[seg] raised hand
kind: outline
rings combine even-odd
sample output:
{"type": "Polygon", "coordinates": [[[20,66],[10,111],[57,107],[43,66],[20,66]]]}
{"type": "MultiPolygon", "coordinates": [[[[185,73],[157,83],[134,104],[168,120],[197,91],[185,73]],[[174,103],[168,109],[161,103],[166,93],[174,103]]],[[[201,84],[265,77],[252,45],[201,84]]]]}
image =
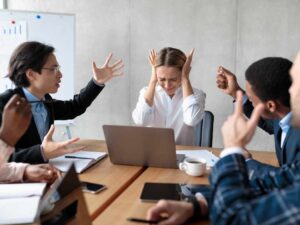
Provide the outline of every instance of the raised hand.
{"type": "Polygon", "coordinates": [[[217,83],[217,87],[219,88],[225,93],[231,96],[235,99],[236,97],[236,93],[238,90],[242,90],[243,91],[240,87],[237,81],[236,77],[233,73],[221,66],[218,68],[216,82],[217,83]]]}
{"type": "Polygon", "coordinates": [[[71,145],[73,144],[79,140],[79,138],[75,138],[60,142],[55,142],[52,137],[53,137],[54,129],[55,129],[53,124],[51,126],[47,134],[44,138],[42,144],[43,151],[46,158],[49,159],[53,158],[69,153],[71,153],[79,151],[85,149],[85,146],[71,145]]]}
{"type": "Polygon", "coordinates": [[[236,100],[234,113],[230,116],[228,118],[224,123],[221,130],[222,131],[224,146],[225,148],[232,147],[239,147],[243,148],[249,143],[253,136],[255,132],[258,121],[259,121],[260,115],[264,109],[263,104],[258,104],[254,109],[249,120],[247,120],[243,114],[243,103],[242,105],[243,97],[243,93],[240,91],[238,91],[236,100]]]}
{"type": "Polygon", "coordinates": [[[23,180],[26,182],[44,182],[52,184],[59,176],[60,178],[60,173],[56,168],[49,164],[40,164],[36,165],[28,165],[25,170],[23,180]]]}
{"type": "Polygon", "coordinates": [[[189,76],[191,69],[191,64],[194,52],[195,49],[193,48],[189,54],[188,53],[187,58],[182,69],[182,81],[189,80],[189,76]]]}
{"type": "Polygon", "coordinates": [[[2,117],[2,123],[0,129],[0,138],[10,146],[14,146],[21,136],[24,134],[28,127],[31,121],[32,115],[31,110],[31,106],[25,99],[20,96],[16,94],[8,101],[9,102],[5,105],[2,117]]]}
{"type": "Polygon", "coordinates": [[[149,53],[148,59],[149,63],[151,66],[151,75],[150,82],[156,83],[155,84],[156,86],[157,80],[156,69],[155,65],[156,67],[156,60],[157,54],[154,49],[151,49],[151,51],[149,53]]]}
{"type": "Polygon", "coordinates": [[[119,76],[121,76],[123,73],[121,69],[125,66],[124,65],[121,59],[116,62],[112,65],[110,66],[109,64],[112,57],[112,53],[110,53],[105,62],[103,66],[100,68],[97,67],[95,62],[93,62],[93,77],[96,81],[99,84],[103,84],[105,83],[114,77],[119,76]]]}
{"type": "Polygon", "coordinates": [[[154,96],[155,90],[157,83],[156,65],[156,60],[157,54],[154,49],[151,49],[149,53],[148,58],[149,63],[151,66],[151,75],[147,90],[146,91],[144,95],[145,100],[149,106],[152,106],[154,102],[154,96]]]}

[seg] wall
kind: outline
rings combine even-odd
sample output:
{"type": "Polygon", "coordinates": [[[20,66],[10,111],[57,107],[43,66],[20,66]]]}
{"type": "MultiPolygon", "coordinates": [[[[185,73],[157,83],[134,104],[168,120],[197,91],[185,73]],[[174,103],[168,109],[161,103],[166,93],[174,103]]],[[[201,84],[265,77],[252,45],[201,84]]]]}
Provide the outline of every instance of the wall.
{"type": "MultiPolygon", "coordinates": [[[[102,124],[131,124],[131,112],[137,100],[139,90],[148,83],[150,75],[150,68],[147,61],[147,56],[149,49],[153,48],[157,50],[166,46],[178,47],[188,53],[193,46],[196,50],[193,62],[191,76],[193,86],[203,89],[207,94],[206,108],[214,113],[215,117],[214,136],[214,146],[222,147],[220,128],[223,122],[232,111],[233,107],[231,99],[216,88],[215,81],[217,66],[222,65],[230,69],[237,74],[239,83],[244,87],[244,71],[253,61],[266,56],[283,56],[292,60],[300,46],[299,16],[300,0],[188,0],[93,0],[85,1],[67,0],[63,1],[57,0],[8,0],[8,9],[69,13],[76,13],[76,59],[75,90],[78,91],[91,78],[91,60],[102,63],[109,52],[114,52],[115,58],[123,58],[125,65],[125,76],[110,81],[97,99],[84,115],[75,120],[76,125],[71,128],[73,135],[83,138],[104,138],[101,128],[102,124]]],[[[257,134],[248,149],[274,149],[272,136],[265,134],[262,130],[257,130],[257,134]]]]}

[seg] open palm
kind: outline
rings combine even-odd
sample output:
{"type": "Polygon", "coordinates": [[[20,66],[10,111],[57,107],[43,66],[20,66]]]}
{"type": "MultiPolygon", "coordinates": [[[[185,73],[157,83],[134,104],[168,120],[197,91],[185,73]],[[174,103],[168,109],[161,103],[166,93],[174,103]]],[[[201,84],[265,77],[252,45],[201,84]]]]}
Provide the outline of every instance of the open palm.
{"type": "Polygon", "coordinates": [[[105,62],[103,66],[99,68],[97,67],[95,62],[93,62],[93,76],[97,83],[99,84],[103,84],[110,80],[111,79],[116,76],[119,76],[123,74],[122,70],[121,70],[124,66],[124,65],[121,59],[116,62],[112,65],[109,65],[110,61],[112,57],[112,53],[110,53],[105,62]]]}

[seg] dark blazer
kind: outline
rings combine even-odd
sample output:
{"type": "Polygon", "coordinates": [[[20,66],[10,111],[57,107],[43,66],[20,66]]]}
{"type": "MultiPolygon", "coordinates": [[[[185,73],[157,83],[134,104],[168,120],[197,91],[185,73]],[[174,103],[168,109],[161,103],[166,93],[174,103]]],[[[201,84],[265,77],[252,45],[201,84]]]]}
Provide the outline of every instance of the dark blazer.
{"type": "MultiPolygon", "coordinates": [[[[88,107],[98,95],[104,87],[96,85],[92,79],[86,87],[81,90],[79,94],[73,96],[73,100],[64,101],[56,100],[52,103],[45,103],[46,108],[48,112],[49,118],[49,122],[48,127],[50,128],[51,124],[53,124],[55,120],[65,120],[72,119],[84,113],[88,107]]],[[[33,117],[27,130],[17,143],[15,147],[15,151],[10,158],[10,161],[23,162],[35,164],[38,163],[43,163],[45,162],[42,156],[41,151],[41,146],[42,140],[41,140],[33,117]]],[[[14,89],[10,89],[6,91],[0,95],[0,123],[2,123],[2,116],[3,110],[5,105],[14,94],[18,94],[25,97],[24,93],[21,87],[14,89]]],[[[53,99],[48,93],[45,97],[47,99],[53,99]]]]}
{"type": "MultiPolygon", "coordinates": [[[[278,137],[280,135],[279,131],[280,127],[279,124],[279,120],[267,120],[261,118],[258,124],[258,126],[270,134],[274,134],[275,149],[277,158],[280,166],[287,164],[291,164],[296,161],[300,160],[300,132],[292,127],[291,126],[287,134],[282,148],[281,149],[278,137]]],[[[250,175],[252,174],[252,177],[260,176],[266,173],[271,170],[277,170],[278,168],[265,164],[259,162],[255,160],[248,160],[247,163],[250,175]]],[[[249,100],[244,104],[244,112],[247,117],[250,117],[253,110],[253,106],[249,100]]]]}

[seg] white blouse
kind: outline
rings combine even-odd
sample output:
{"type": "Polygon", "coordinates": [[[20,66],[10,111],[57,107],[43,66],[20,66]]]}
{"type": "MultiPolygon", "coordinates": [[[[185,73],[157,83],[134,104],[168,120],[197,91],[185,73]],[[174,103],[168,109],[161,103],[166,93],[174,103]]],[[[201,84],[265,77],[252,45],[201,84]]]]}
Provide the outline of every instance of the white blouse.
{"type": "Polygon", "coordinates": [[[196,145],[196,144],[200,137],[196,137],[196,130],[197,126],[203,117],[205,108],[205,101],[206,95],[203,91],[193,88],[194,93],[183,100],[183,94],[182,87],[179,87],[172,98],[167,94],[161,86],[157,85],[155,90],[154,101],[152,108],[148,105],[144,97],[147,87],[144,87],[140,92],[139,98],[136,107],[132,113],[132,117],[135,124],[143,126],[173,128],[175,135],[176,144],[181,145],[196,145]]]}

